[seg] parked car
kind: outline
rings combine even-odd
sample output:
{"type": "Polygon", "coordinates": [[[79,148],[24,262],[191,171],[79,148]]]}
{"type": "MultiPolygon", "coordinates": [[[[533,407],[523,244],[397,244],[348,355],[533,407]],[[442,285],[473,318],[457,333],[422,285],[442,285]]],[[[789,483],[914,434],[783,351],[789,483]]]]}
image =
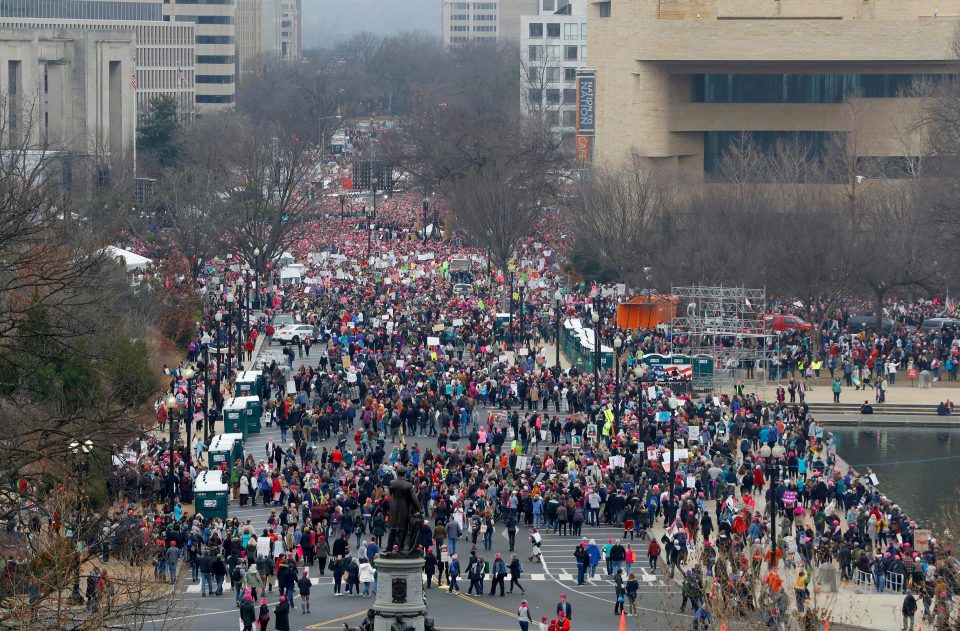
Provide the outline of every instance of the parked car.
{"type": "Polygon", "coordinates": [[[766,328],[770,328],[776,332],[784,332],[792,330],[801,331],[805,331],[813,329],[814,325],[807,322],[798,316],[793,315],[775,314],[767,314],[763,316],[764,323],[766,328]]]}
{"type": "Polygon", "coordinates": [[[924,331],[931,331],[943,329],[953,329],[960,330],[960,319],[943,317],[937,317],[924,320],[921,326],[924,331]]]}
{"type": "Polygon", "coordinates": [[[304,324],[288,325],[274,332],[273,340],[278,342],[282,345],[289,343],[297,344],[302,339],[309,335],[312,339],[314,335],[313,325],[304,324]]]}
{"type": "Polygon", "coordinates": [[[272,325],[273,325],[275,329],[278,329],[295,324],[293,315],[289,314],[278,314],[273,317],[272,325]]]}
{"type": "MultiPolygon", "coordinates": [[[[876,329],[876,316],[873,314],[859,314],[848,317],[847,326],[850,330],[855,332],[864,331],[872,331],[876,329]]],[[[882,318],[881,332],[887,334],[892,332],[895,327],[894,319],[888,318],[882,318]]]]}

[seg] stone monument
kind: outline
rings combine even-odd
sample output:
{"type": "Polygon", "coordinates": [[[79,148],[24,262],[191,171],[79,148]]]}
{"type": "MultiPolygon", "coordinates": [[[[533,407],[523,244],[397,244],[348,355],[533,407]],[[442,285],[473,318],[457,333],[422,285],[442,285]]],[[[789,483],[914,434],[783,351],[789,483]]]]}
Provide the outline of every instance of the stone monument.
{"type": "Polygon", "coordinates": [[[405,478],[406,472],[402,466],[397,468],[397,477],[389,485],[390,494],[389,531],[387,549],[376,558],[378,589],[375,600],[360,628],[364,631],[433,631],[433,623],[426,618],[427,610],[422,575],[424,559],[416,543],[423,517],[423,512],[413,484],[405,478]]]}

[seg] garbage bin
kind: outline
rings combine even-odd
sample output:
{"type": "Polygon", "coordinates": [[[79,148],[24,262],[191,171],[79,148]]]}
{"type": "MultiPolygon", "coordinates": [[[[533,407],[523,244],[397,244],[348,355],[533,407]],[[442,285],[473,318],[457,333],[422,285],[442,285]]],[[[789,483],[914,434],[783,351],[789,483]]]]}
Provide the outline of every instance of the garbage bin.
{"type": "Polygon", "coordinates": [[[224,476],[219,470],[202,472],[195,481],[194,491],[195,495],[194,512],[208,518],[218,517],[225,520],[228,516],[229,484],[224,481],[224,476]]]}

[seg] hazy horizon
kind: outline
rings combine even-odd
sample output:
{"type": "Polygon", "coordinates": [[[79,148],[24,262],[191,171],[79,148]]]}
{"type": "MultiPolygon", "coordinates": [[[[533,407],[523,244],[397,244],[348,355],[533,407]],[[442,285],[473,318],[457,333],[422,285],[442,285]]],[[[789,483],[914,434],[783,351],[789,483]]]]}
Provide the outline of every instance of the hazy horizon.
{"type": "Polygon", "coordinates": [[[306,49],[321,47],[328,48],[358,32],[369,31],[382,36],[408,31],[423,31],[440,36],[441,16],[441,0],[302,0],[302,47],[306,49]]]}

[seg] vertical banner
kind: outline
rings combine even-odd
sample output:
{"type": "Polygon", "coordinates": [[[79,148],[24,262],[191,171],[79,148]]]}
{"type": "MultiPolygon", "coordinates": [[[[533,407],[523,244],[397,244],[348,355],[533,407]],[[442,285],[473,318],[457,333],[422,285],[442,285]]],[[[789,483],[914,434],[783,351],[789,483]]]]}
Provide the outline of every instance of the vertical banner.
{"type": "Polygon", "coordinates": [[[588,165],[592,163],[593,147],[593,138],[595,134],[596,83],[595,70],[578,70],[577,75],[577,105],[576,128],[576,161],[582,165],[588,165]]]}

